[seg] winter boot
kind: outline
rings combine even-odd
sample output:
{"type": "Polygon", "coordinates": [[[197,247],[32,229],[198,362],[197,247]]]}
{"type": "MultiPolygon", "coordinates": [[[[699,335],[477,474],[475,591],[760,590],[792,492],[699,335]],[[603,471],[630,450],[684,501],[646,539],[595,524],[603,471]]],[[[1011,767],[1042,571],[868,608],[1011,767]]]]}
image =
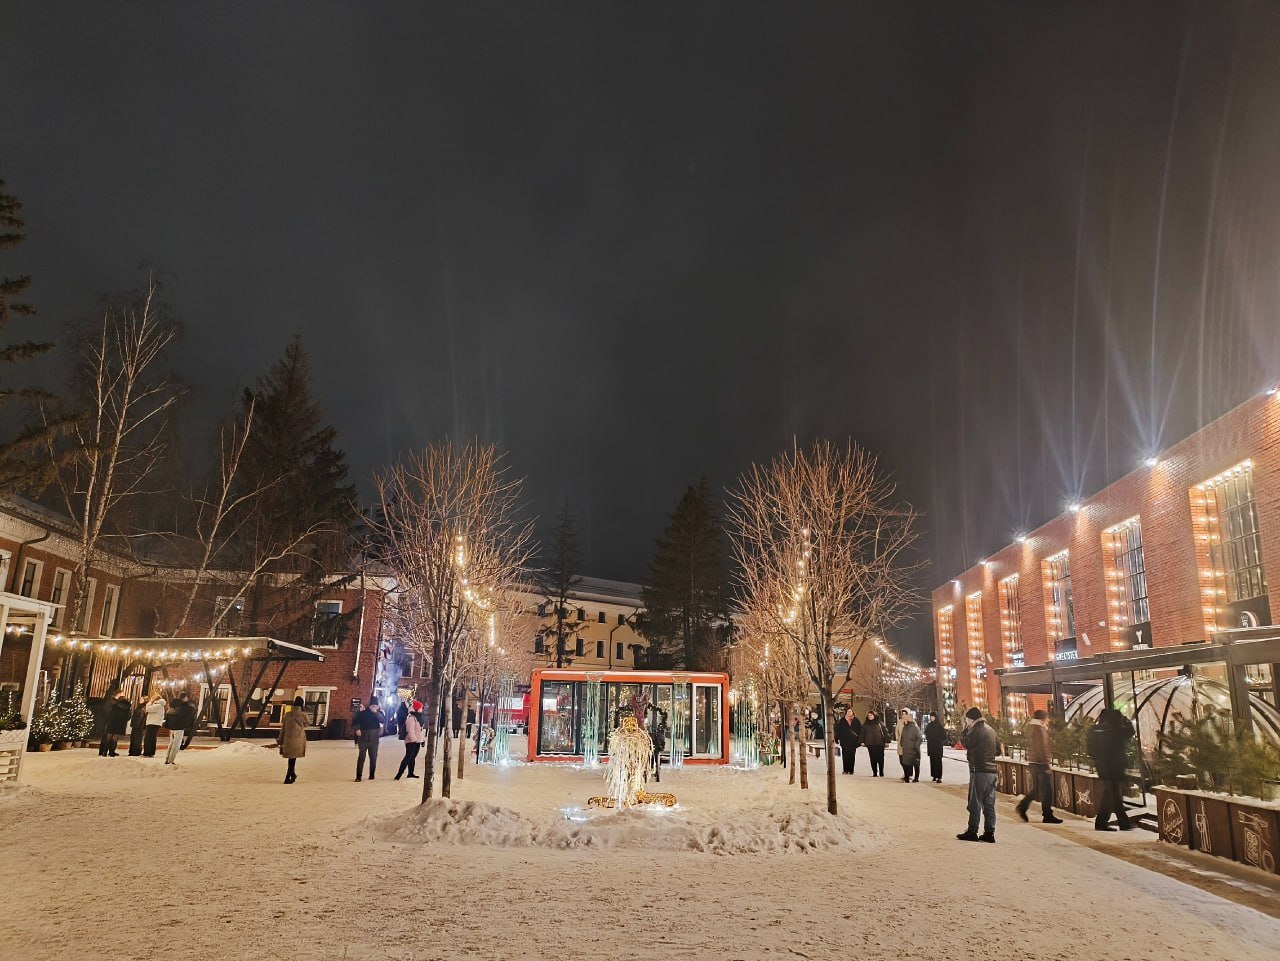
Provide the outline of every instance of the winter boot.
{"type": "Polygon", "coordinates": [[[975,832],[967,831],[956,835],[958,840],[967,841],[978,841],[979,837],[975,832]]]}

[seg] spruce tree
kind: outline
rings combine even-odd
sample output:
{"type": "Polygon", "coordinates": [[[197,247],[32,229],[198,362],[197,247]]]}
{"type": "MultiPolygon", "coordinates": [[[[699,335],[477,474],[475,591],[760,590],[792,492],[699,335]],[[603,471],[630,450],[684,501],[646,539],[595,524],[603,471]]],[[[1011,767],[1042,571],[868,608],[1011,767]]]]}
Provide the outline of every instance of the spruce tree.
{"type": "MultiPolygon", "coordinates": [[[[49,436],[61,425],[41,423],[19,427],[14,434],[0,442],[0,493],[15,491],[38,491],[52,478],[53,464],[47,453],[49,436]]],[[[0,276],[0,336],[5,336],[11,320],[33,317],[35,308],[23,299],[31,283],[30,275],[0,276]]],[[[4,181],[0,179],[0,251],[14,249],[25,239],[25,223],[21,217],[22,203],[5,191],[4,181]]],[[[39,356],[53,348],[51,343],[28,339],[0,346],[0,364],[11,365],[39,356]]],[[[39,388],[14,386],[11,376],[0,375],[0,412],[16,401],[33,404],[49,398],[49,394],[39,388]]]]}
{"type": "Polygon", "coordinates": [[[577,636],[576,610],[570,604],[570,598],[582,579],[577,573],[582,563],[575,520],[566,502],[562,507],[551,535],[549,549],[545,552],[546,566],[538,573],[537,586],[545,601],[545,619],[540,632],[548,646],[545,651],[549,663],[558,668],[568,667],[574,660],[569,650],[569,640],[577,636]]]}
{"type": "Polygon", "coordinates": [[[307,644],[314,615],[314,601],[329,578],[347,568],[351,535],[358,519],[354,486],[348,484],[345,452],[336,446],[337,430],[325,422],[323,411],[313,394],[310,364],[300,338],[295,336],[283,355],[243,398],[244,409],[253,408],[253,427],[246,446],[239,486],[243,492],[258,491],[241,543],[242,562],[254,568],[265,564],[263,582],[253,592],[250,620],[260,629],[307,644]],[[268,581],[278,589],[266,591],[268,581]]]}
{"type": "Polygon", "coordinates": [[[656,546],[643,596],[645,614],[639,626],[649,643],[649,665],[656,667],[682,667],[692,670],[711,670],[721,666],[723,644],[730,626],[724,540],[716,506],[706,479],[688,488],[669,517],[666,527],[656,546]]]}

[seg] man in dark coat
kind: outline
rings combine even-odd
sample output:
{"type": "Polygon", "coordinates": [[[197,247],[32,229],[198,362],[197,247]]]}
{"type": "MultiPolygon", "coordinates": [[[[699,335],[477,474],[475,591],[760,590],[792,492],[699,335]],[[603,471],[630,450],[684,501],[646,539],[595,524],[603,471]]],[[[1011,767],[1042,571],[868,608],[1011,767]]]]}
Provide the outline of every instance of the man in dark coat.
{"type": "Polygon", "coordinates": [[[1134,737],[1134,727],[1127,717],[1114,708],[1106,708],[1101,712],[1097,723],[1089,734],[1088,749],[1101,785],[1101,796],[1097,806],[1095,829],[1101,831],[1114,831],[1109,822],[1111,813],[1115,813],[1119,829],[1125,831],[1133,827],[1125,809],[1124,791],[1127,780],[1129,743],[1134,737]]]}
{"type": "Polygon", "coordinates": [[[409,700],[401,700],[396,712],[397,738],[402,741],[406,741],[405,724],[410,711],[409,700]]]}
{"type": "Polygon", "coordinates": [[[369,705],[357,713],[354,719],[354,726],[358,755],[355,781],[362,781],[366,756],[369,761],[369,780],[375,779],[378,749],[383,730],[385,719],[376,697],[370,699],[369,705]]]}
{"type": "Polygon", "coordinates": [[[930,761],[931,779],[938,784],[942,782],[942,767],[943,749],[946,736],[945,728],[939,721],[936,713],[931,713],[929,722],[925,726],[923,733],[925,738],[928,756],[930,761]]]}
{"type": "Polygon", "coordinates": [[[857,718],[854,710],[851,706],[837,722],[834,732],[835,737],[839,744],[844,774],[854,774],[856,751],[860,744],[862,728],[861,722],[857,718]]]}
{"type": "Polygon", "coordinates": [[[995,842],[995,824],[996,820],[995,801],[996,768],[995,760],[999,752],[998,740],[994,732],[986,723],[980,710],[975,707],[968,710],[965,715],[966,728],[962,736],[962,742],[966,750],[970,775],[968,798],[968,825],[966,830],[956,836],[959,840],[995,842]],[[984,832],[980,837],[977,832],[980,818],[983,822],[984,832]]]}
{"type": "Polygon", "coordinates": [[[115,757],[117,753],[118,739],[126,733],[132,712],[132,707],[127,696],[118,692],[107,708],[104,721],[104,733],[99,748],[99,755],[115,757]]]}

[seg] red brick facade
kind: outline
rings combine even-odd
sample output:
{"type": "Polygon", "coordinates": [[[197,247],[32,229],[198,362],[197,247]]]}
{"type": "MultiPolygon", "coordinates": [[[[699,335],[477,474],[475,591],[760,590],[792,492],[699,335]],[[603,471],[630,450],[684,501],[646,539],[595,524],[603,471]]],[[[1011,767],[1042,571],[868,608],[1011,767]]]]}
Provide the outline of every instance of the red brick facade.
{"type": "MultiPolygon", "coordinates": [[[[1141,467],[1081,503],[1078,510],[1057,517],[932,591],[933,621],[940,682],[956,705],[982,705],[1000,711],[999,686],[994,669],[1012,666],[1002,632],[1001,580],[1017,574],[1020,631],[1026,665],[1044,664],[1054,656],[1051,634],[1054,611],[1047,569],[1049,559],[1066,550],[1069,560],[1077,655],[1081,658],[1131,646],[1135,633],[1124,617],[1127,595],[1115,553],[1121,538],[1108,532],[1134,517],[1140,525],[1150,617],[1141,641],[1165,647],[1205,638],[1212,629],[1238,626],[1239,610],[1228,605],[1224,572],[1210,560],[1210,547],[1219,547],[1225,520],[1215,513],[1212,490],[1202,486],[1232,470],[1250,473],[1261,541],[1261,558],[1271,623],[1280,615],[1280,395],[1266,394],[1252,399],[1160,455],[1157,465],[1141,467]],[[966,600],[981,593],[981,656],[975,664],[966,611],[966,600]],[[950,638],[939,630],[939,623],[950,624],[950,638]],[[950,669],[954,669],[954,689],[947,691],[950,669]]],[[[1059,656],[1071,656],[1068,644],[1059,656]]]]}

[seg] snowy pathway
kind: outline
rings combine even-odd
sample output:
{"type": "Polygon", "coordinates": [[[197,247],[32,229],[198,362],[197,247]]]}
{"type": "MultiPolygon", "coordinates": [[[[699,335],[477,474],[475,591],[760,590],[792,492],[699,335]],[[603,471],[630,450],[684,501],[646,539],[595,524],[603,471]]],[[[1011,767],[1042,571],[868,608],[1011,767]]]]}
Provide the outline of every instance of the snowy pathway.
{"type": "Polygon", "coordinates": [[[0,792],[0,842],[6,882],[0,918],[0,955],[25,959],[215,958],[230,961],[407,961],[411,959],[881,959],[1134,959],[1204,961],[1280,958],[1280,920],[1064,838],[1089,827],[1075,819],[1057,829],[1002,820],[996,845],[959,843],[953,837],[963,826],[962,765],[947,761],[948,786],[839,776],[844,817],[832,825],[822,813],[822,768],[815,763],[806,800],[774,768],[747,773],[693,767],[665,775],[661,788],[680,795],[678,811],[614,819],[584,811],[586,797],[601,791],[598,775],[551,765],[469,769],[453,798],[486,803],[450,809],[461,821],[411,814],[421,781],[391,781],[400,745],[387,738],[377,782],[352,783],[353,750],[347,743],[312,743],[295,786],[282,786],[283,764],[270,750],[244,744],[184,753],[177,771],[138,758],[99,759],[92,750],[30,756],[27,787],[0,792]],[[423,843],[441,835],[461,841],[504,838],[507,843],[423,843]]]}

